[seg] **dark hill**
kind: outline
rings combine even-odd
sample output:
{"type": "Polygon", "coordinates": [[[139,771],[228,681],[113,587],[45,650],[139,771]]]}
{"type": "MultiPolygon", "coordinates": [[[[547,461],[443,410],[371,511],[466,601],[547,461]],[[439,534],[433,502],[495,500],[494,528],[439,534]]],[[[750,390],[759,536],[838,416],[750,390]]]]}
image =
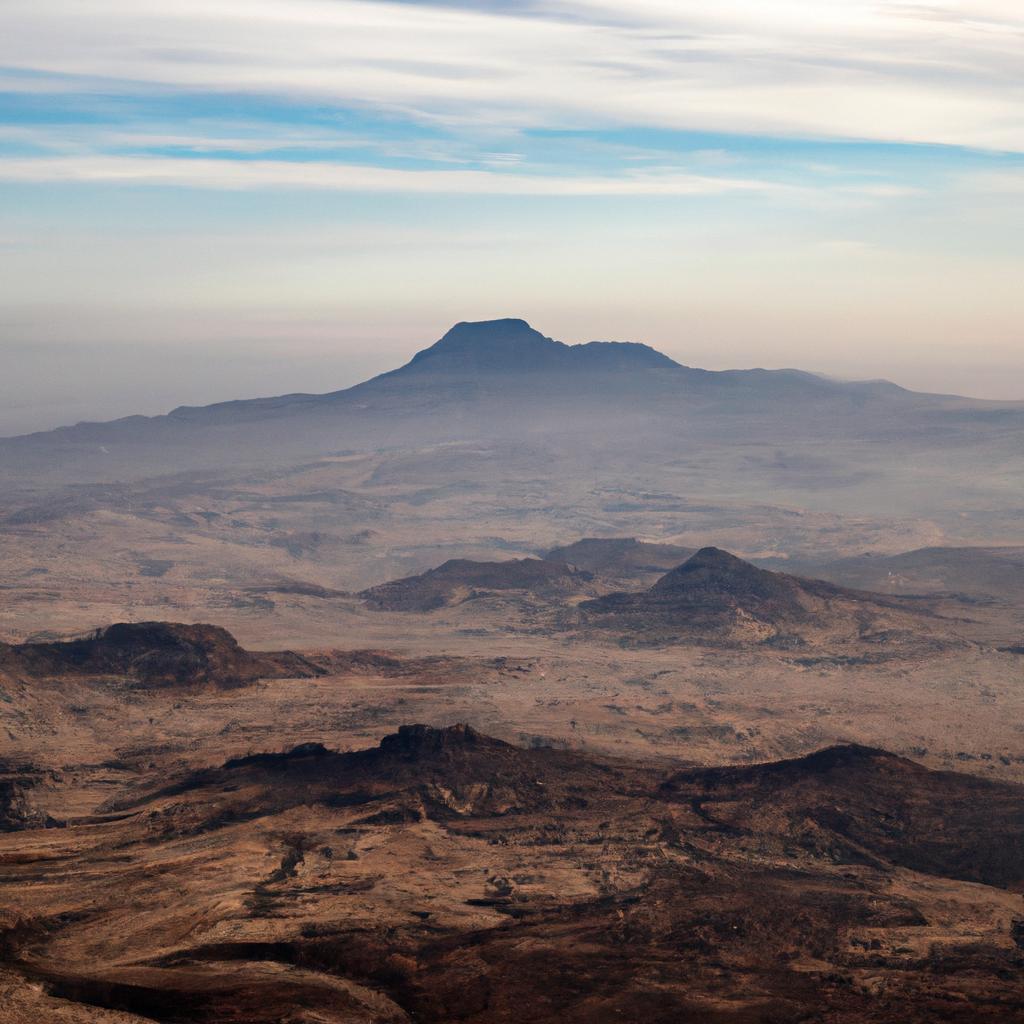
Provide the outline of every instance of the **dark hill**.
{"type": "Polygon", "coordinates": [[[429,611],[481,596],[488,592],[519,591],[542,597],[566,596],[580,592],[592,579],[592,574],[565,564],[541,559],[519,559],[496,562],[481,562],[463,559],[452,559],[422,574],[385,583],[365,590],[360,595],[370,607],[381,610],[406,611],[429,611]]]}
{"type": "Polygon", "coordinates": [[[855,638],[871,632],[886,616],[898,618],[902,611],[896,599],[842,588],[831,583],[763,570],[721,549],[706,547],[658,580],[650,589],[639,593],[618,592],[581,603],[579,607],[587,623],[657,637],[680,636],[708,642],[795,640],[814,632],[839,633],[855,638]]]}
{"type": "Polygon", "coordinates": [[[251,652],[241,648],[233,636],[223,628],[205,624],[192,625],[162,622],[116,623],[82,638],[63,642],[0,645],[0,671],[26,678],[68,677],[117,677],[148,687],[209,685],[224,686],[238,685],[261,678],[306,677],[323,674],[322,670],[299,655],[289,652],[251,652]]]}
{"type": "Polygon", "coordinates": [[[802,846],[843,860],[877,865],[880,860],[920,872],[1015,889],[1024,888],[1024,793],[1018,788],[956,773],[930,771],[916,763],[881,750],[855,745],[831,747],[801,758],[752,766],[692,770],[675,775],[663,788],[664,793],[689,802],[708,821],[736,831],[795,839],[802,846]]]}
{"type": "Polygon", "coordinates": [[[655,572],[664,572],[675,567],[693,554],[694,550],[675,545],[646,542],[631,538],[584,538],[571,544],[554,548],[544,555],[545,559],[565,563],[606,576],[630,576],[655,572]]]}
{"type": "Polygon", "coordinates": [[[240,820],[313,803],[339,808],[358,808],[366,823],[559,812],[634,813],[648,801],[686,805],[694,816],[692,827],[731,837],[731,842],[794,843],[810,857],[889,870],[895,865],[927,874],[1014,889],[1024,889],[1024,789],[952,772],[934,771],[883,750],[853,744],[832,746],[798,758],[752,765],[684,769],[665,778],[653,769],[550,748],[524,749],[487,736],[464,724],[438,728],[420,724],[403,726],[372,748],[349,753],[332,752],[320,743],[308,743],[287,752],[251,755],[196,774],[142,799],[142,804],[184,796],[216,813],[206,821],[240,820]]]}
{"type": "Polygon", "coordinates": [[[597,792],[619,774],[605,765],[570,752],[547,749],[523,749],[480,733],[464,723],[441,728],[418,724],[401,726],[398,732],[384,737],[376,748],[347,753],[333,751],[318,743],[308,743],[284,753],[261,753],[229,761],[222,768],[202,771],[156,796],[190,795],[193,800],[205,793],[229,791],[230,815],[234,818],[280,811],[317,800],[333,807],[366,806],[366,814],[379,819],[414,820],[418,817],[443,818],[470,814],[497,815],[576,806],[582,786],[597,792]]]}

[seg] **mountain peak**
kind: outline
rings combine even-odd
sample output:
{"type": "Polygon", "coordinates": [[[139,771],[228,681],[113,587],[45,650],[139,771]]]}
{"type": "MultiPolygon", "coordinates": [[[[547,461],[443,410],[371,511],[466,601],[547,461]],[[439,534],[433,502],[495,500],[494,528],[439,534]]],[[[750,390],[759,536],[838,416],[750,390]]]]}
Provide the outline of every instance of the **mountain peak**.
{"type": "Polygon", "coordinates": [[[519,373],[573,371],[617,371],[653,368],[674,368],[680,365],[649,346],[637,343],[596,341],[571,346],[543,335],[523,319],[505,318],[485,321],[457,323],[435,344],[421,351],[399,372],[482,373],[519,373]]]}
{"type": "Polygon", "coordinates": [[[708,546],[699,550],[681,565],[667,573],[655,584],[653,589],[663,591],[686,587],[732,584],[739,581],[760,581],[766,585],[777,578],[777,574],[761,569],[723,549],[708,546]]]}

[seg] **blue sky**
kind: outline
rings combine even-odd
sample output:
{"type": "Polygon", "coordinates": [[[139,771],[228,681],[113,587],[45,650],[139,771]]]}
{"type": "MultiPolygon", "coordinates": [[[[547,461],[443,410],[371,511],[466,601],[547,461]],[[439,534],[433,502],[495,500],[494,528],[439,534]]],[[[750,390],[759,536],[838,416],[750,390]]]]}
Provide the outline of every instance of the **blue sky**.
{"type": "Polygon", "coordinates": [[[682,361],[705,366],[794,365],[847,376],[890,376],[912,386],[1024,399],[1020,240],[1024,226],[1024,12],[1007,0],[884,2],[853,0],[638,0],[627,5],[591,0],[544,3],[380,3],[363,0],[6,0],[0,8],[0,342],[7,354],[0,432],[248,394],[331,389],[402,360],[458,319],[521,314],[564,341],[617,337],[649,341],[682,361]]]}

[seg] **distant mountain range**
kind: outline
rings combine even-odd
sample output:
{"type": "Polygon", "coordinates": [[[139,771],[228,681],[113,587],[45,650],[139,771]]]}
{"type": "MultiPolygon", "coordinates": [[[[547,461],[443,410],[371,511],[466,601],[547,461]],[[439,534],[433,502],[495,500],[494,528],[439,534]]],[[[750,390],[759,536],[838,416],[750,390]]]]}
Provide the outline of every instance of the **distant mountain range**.
{"type": "Polygon", "coordinates": [[[599,472],[603,479],[629,478],[656,489],[668,468],[696,477],[701,490],[749,501],[769,490],[805,497],[834,509],[839,491],[846,507],[919,512],[939,501],[977,499],[991,510],[1011,500],[1013,471],[1024,468],[1024,403],[997,403],[911,392],[884,381],[840,382],[797,370],[710,371],[683,366],[644,344],[613,342],[567,345],[544,336],[521,319],[458,324],[402,367],[347,389],[320,395],[298,394],[178,408],[167,415],[82,424],[0,441],[0,483],[34,488],[143,479],[185,471],[235,474],[286,467],[352,452],[411,449],[463,443],[495,446],[494,459],[505,459],[509,451],[544,450],[536,472],[554,488],[566,472],[599,472]]]}
{"type": "MultiPolygon", "coordinates": [[[[180,406],[164,416],[132,416],[108,422],[84,423],[30,435],[24,438],[94,441],[102,436],[119,440],[123,431],[146,433],[173,425],[271,419],[339,407],[354,401],[388,395],[397,388],[442,387],[453,380],[484,381],[496,378],[513,387],[527,379],[537,383],[544,379],[566,385],[566,378],[613,377],[622,388],[630,390],[639,375],[654,389],[659,381],[681,391],[718,392],[745,391],[753,395],[831,395],[913,394],[885,381],[842,383],[799,370],[747,370],[709,371],[681,365],[647,345],[628,342],[593,342],[571,346],[546,337],[519,318],[456,324],[441,339],[418,353],[405,365],[348,389],[322,394],[297,394],[223,402],[200,407],[180,406]]],[[[578,389],[600,389],[603,382],[585,379],[578,389]]]]}

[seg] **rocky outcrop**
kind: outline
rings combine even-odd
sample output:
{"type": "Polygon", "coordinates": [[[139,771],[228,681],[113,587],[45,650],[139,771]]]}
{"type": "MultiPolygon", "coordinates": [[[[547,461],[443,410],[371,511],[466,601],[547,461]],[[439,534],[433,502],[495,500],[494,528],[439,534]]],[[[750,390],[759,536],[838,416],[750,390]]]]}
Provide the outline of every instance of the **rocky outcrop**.
{"type": "Polygon", "coordinates": [[[243,649],[228,631],[213,625],[158,622],[117,623],[83,637],[67,641],[0,646],[0,671],[20,678],[95,677],[122,679],[143,687],[203,686],[238,686],[262,678],[309,677],[323,674],[323,668],[293,652],[253,652],[243,649]]]}
{"type": "Polygon", "coordinates": [[[0,764],[0,832],[9,832],[27,829],[56,827],[59,823],[37,804],[37,794],[43,780],[40,772],[31,768],[9,769],[0,764]]]}

